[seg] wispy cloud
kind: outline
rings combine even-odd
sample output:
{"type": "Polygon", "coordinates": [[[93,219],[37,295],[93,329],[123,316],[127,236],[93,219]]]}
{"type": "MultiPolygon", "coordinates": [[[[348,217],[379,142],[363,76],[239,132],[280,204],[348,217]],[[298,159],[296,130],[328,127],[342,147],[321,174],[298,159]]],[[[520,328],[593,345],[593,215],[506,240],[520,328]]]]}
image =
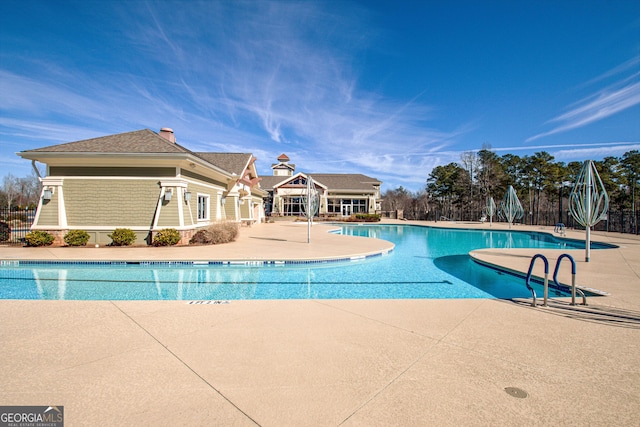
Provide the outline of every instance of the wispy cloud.
{"type": "MultiPolygon", "coordinates": [[[[424,126],[432,115],[433,107],[420,102],[421,93],[409,100],[389,99],[358,89],[359,69],[355,58],[375,41],[368,38],[371,31],[361,17],[367,15],[365,10],[338,16],[329,13],[316,3],[266,2],[242,2],[234,5],[205,2],[197,15],[187,6],[172,14],[162,10],[163,4],[154,3],[153,19],[144,20],[134,14],[131,18],[130,38],[144,47],[146,54],[141,61],[157,58],[168,75],[180,75],[179,86],[166,88],[193,108],[184,115],[190,127],[211,123],[211,139],[220,140],[217,136],[253,129],[242,145],[232,137],[233,147],[261,152],[273,158],[284,151],[305,160],[307,170],[342,171],[366,171],[373,174],[401,174],[407,171],[424,174],[420,159],[409,154],[415,151],[439,149],[452,143],[460,134],[461,130],[445,131],[424,126]],[[184,28],[203,28],[213,16],[225,18],[205,29],[206,43],[197,42],[184,28]],[[399,146],[404,156],[396,156],[399,146]]],[[[146,81],[144,96],[152,98],[146,81]]],[[[211,147],[222,147],[224,143],[212,142],[211,147]]]]}
{"type": "Polygon", "coordinates": [[[640,150],[640,143],[630,143],[628,144],[615,144],[596,147],[591,147],[579,148],[568,150],[559,150],[552,153],[556,161],[568,160],[572,161],[578,159],[583,160],[604,158],[610,156],[616,156],[620,157],[625,153],[632,150],[640,150]]]}
{"type": "MultiPolygon", "coordinates": [[[[105,2],[100,7],[79,5],[84,15],[94,18],[83,35],[69,33],[66,45],[80,49],[43,55],[26,55],[19,49],[3,51],[0,69],[0,135],[3,147],[11,146],[18,150],[144,128],[173,127],[180,143],[196,151],[251,152],[261,159],[258,166],[260,174],[271,174],[270,165],[283,151],[305,172],[363,172],[392,185],[421,186],[434,166],[460,160],[460,144],[474,144],[474,132],[483,126],[483,121],[456,117],[455,106],[440,107],[428,99],[429,90],[405,96],[367,90],[386,78],[371,72],[371,51],[381,44],[379,38],[388,28],[377,28],[364,3],[343,1],[338,8],[333,3],[241,0],[233,1],[169,1],[105,2]],[[105,47],[77,41],[81,38],[104,41],[105,47]]],[[[527,141],[581,127],[637,105],[640,101],[639,56],[585,83],[587,88],[601,86],[546,124],[545,131],[527,141]]],[[[605,147],[539,145],[561,155],[605,147]]],[[[515,152],[539,148],[529,145],[494,149],[515,152]]],[[[615,146],[634,146],[632,141],[615,146]]]]}
{"type": "Polygon", "coordinates": [[[527,139],[527,143],[544,137],[578,128],[583,127],[640,104],[640,72],[635,71],[640,61],[640,57],[636,57],[590,81],[591,85],[629,70],[635,70],[632,74],[594,93],[570,106],[568,111],[549,121],[554,126],[551,130],[537,134],[527,139]]]}

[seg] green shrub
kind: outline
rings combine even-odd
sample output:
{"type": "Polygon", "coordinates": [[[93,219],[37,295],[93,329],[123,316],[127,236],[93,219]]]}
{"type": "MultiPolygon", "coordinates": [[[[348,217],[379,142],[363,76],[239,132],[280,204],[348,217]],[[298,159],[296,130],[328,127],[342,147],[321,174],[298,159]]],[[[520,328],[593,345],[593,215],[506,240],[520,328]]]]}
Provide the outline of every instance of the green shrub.
{"type": "Polygon", "coordinates": [[[381,216],[377,214],[369,214],[359,213],[354,215],[356,221],[372,222],[376,222],[380,221],[381,216]]]}
{"type": "Polygon", "coordinates": [[[207,229],[196,232],[189,242],[191,244],[222,244],[231,242],[236,240],[239,233],[239,224],[229,221],[213,224],[207,229]]]}
{"type": "Polygon", "coordinates": [[[36,230],[30,232],[25,235],[25,240],[28,246],[38,247],[41,246],[47,246],[52,244],[55,239],[53,235],[47,232],[43,231],[36,230]]]}
{"type": "Polygon", "coordinates": [[[0,242],[4,242],[9,240],[10,238],[11,233],[11,229],[9,225],[5,222],[0,221],[0,242]]]}
{"type": "Polygon", "coordinates": [[[134,231],[130,229],[126,228],[117,228],[111,233],[107,236],[112,239],[111,246],[129,246],[135,242],[137,237],[134,231]]]}
{"type": "Polygon", "coordinates": [[[157,232],[153,239],[153,246],[171,246],[176,244],[180,241],[181,237],[179,232],[173,228],[166,228],[168,229],[163,229],[157,232]]]}
{"type": "Polygon", "coordinates": [[[64,237],[65,243],[70,246],[85,246],[90,238],[89,234],[83,230],[70,230],[64,237]]]}

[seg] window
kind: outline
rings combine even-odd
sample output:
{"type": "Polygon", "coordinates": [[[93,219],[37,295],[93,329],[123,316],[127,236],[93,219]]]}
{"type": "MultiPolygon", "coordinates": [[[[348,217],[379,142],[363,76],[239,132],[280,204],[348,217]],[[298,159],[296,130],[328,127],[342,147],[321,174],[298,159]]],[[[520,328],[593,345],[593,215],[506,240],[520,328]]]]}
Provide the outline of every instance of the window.
{"type": "Polygon", "coordinates": [[[283,197],[283,216],[299,216],[304,215],[305,210],[303,205],[304,201],[303,197],[283,197]]]}
{"type": "Polygon", "coordinates": [[[353,199],[352,202],[353,207],[352,212],[355,213],[366,213],[368,212],[367,205],[367,200],[365,199],[353,199]]]}
{"type": "Polygon", "coordinates": [[[330,213],[334,213],[336,214],[341,212],[340,201],[340,199],[328,199],[327,202],[327,212],[330,213]]]}
{"type": "Polygon", "coordinates": [[[368,213],[368,199],[327,199],[327,213],[334,214],[340,214],[343,216],[349,216],[356,213],[368,213]]]}
{"type": "Polygon", "coordinates": [[[307,184],[307,179],[301,176],[298,176],[289,183],[289,184],[296,185],[301,185],[306,186],[307,184]]]}
{"type": "Polygon", "coordinates": [[[209,220],[209,199],[210,199],[208,195],[204,195],[198,194],[197,201],[197,220],[209,220]]]}

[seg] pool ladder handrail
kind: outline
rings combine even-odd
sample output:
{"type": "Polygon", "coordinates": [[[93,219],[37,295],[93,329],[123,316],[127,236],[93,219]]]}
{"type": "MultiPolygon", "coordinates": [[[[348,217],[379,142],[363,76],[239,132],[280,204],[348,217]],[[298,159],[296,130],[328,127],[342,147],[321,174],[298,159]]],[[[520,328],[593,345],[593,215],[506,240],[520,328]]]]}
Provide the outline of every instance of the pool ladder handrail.
{"type": "Polygon", "coordinates": [[[564,223],[560,222],[555,225],[554,232],[559,234],[564,237],[565,235],[566,237],[566,227],[564,223]]]}
{"type": "Polygon", "coordinates": [[[536,308],[537,302],[537,296],[535,291],[530,283],[533,269],[536,259],[540,258],[544,261],[544,306],[547,306],[548,290],[548,278],[549,266],[548,259],[544,255],[540,254],[536,254],[531,258],[529,269],[527,274],[525,283],[527,287],[532,293],[532,306],[536,308]]]}
{"type": "Polygon", "coordinates": [[[581,296],[583,301],[582,305],[587,306],[586,297],[585,293],[580,289],[576,289],[576,264],[574,258],[569,254],[564,253],[558,257],[554,271],[553,280],[557,289],[564,289],[568,288],[564,285],[562,285],[557,281],[557,276],[561,262],[563,258],[568,258],[571,263],[571,275],[572,273],[571,292],[572,300],[571,305],[574,306],[576,305],[575,300],[577,292],[581,296]]]}
{"type": "MultiPolygon", "coordinates": [[[[572,256],[568,254],[563,254],[557,259],[554,271],[552,288],[559,290],[567,291],[570,287],[560,284],[557,279],[557,276],[562,259],[567,258],[570,260],[572,267],[572,281],[571,290],[572,300],[571,305],[575,305],[575,296],[576,292],[582,297],[583,305],[587,305],[586,300],[586,296],[582,290],[576,288],[575,280],[576,274],[576,263],[572,256]]],[[[548,282],[549,264],[548,259],[542,254],[536,254],[532,257],[526,279],[526,285],[532,294],[532,305],[534,308],[537,304],[535,291],[530,284],[533,270],[536,259],[541,258],[544,263],[544,299],[543,306],[547,308],[549,281],[548,282]]]]}

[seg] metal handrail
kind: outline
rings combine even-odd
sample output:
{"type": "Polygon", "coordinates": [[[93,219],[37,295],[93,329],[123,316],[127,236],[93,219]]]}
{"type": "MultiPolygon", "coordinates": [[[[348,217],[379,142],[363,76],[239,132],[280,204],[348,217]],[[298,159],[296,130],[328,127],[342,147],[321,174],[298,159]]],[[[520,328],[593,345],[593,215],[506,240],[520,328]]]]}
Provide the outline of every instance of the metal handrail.
{"type": "Polygon", "coordinates": [[[535,290],[531,287],[530,283],[532,275],[533,267],[535,263],[536,259],[541,258],[544,263],[544,301],[543,306],[547,307],[548,291],[548,282],[549,264],[548,260],[543,254],[537,254],[532,257],[529,268],[526,278],[526,286],[532,293],[533,300],[532,305],[534,308],[536,305],[536,295],[535,290]]]}
{"type": "Polygon", "coordinates": [[[559,234],[563,236],[566,236],[566,228],[565,224],[560,222],[555,225],[554,232],[559,234]]]}
{"type": "Polygon", "coordinates": [[[571,271],[572,277],[571,292],[572,300],[571,305],[576,305],[575,300],[576,292],[579,293],[582,298],[584,307],[587,305],[586,296],[582,290],[576,288],[576,265],[575,261],[571,255],[567,254],[562,254],[557,260],[553,276],[553,281],[557,288],[563,288],[563,285],[560,284],[557,279],[557,276],[562,259],[568,258],[571,263],[571,271]]]}

